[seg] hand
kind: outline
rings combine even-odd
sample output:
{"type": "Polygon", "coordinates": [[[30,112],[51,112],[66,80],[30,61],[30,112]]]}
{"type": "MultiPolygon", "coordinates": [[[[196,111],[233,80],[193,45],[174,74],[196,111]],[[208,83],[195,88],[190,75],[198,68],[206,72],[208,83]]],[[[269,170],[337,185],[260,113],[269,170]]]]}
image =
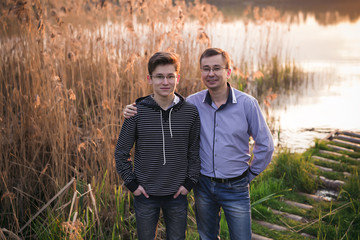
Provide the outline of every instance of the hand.
{"type": "Polygon", "coordinates": [[[123,114],[125,118],[129,118],[137,114],[137,109],[135,105],[137,104],[133,103],[132,104],[126,105],[126,106],[123,111],[123,114]]]}
{"type": "Polygon", "coordinates": [[[140,185],[139,185],[137,189],[133,192],[134,196],[140,196],[142,193],[146,198],[150,198],[149,197],[144,188],[140,185]]]}
{"type": "Polygon", "coordinates": [[[185,188],[186,187],[180,186],[177,192],[173,197],[173,198],[177,198],[180,194],[182,195],[186,195],[190,192],[185,188]]]}

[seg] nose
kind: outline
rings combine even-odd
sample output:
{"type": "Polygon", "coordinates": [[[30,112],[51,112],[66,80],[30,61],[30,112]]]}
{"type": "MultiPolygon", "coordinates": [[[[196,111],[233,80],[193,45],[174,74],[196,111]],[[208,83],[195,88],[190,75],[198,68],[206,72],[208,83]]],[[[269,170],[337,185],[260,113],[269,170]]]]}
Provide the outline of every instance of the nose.
{"type": "Polygon", "coordinates": [[[169,79],[168,81],[167,77],[164,77],[163,84],[166,85],[169,83],[169,79]]]}
{"type": "Polygon", "coordinates": [[[211,76],[215,75],[215,73],[213,69],[210,69],[209,73],[207,74],[211,76]]]}

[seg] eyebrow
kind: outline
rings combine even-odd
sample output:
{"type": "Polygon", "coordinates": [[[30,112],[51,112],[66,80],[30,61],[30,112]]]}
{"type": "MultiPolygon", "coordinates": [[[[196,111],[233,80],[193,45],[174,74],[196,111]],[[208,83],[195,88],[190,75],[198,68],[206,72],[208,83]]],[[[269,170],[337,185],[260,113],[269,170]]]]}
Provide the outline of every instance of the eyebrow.
{"type": "MultiPolygon", "coordinates": [[[[221,67],[221,65],[217,64],[213,65],[211,66],[213,67],[221,67]]],[[[209,65],[204,65],[201,67],[212,67],[209,65]]]]}
{"type": "MultiPolygon", "coordinates": [[[[166,74],[158,73],[154,75],[159,76],[165,76],[165,75],[166,74]]],[[[176,74],[170,73],[166,75],[167,76],[176,76],[176,74]]]]}

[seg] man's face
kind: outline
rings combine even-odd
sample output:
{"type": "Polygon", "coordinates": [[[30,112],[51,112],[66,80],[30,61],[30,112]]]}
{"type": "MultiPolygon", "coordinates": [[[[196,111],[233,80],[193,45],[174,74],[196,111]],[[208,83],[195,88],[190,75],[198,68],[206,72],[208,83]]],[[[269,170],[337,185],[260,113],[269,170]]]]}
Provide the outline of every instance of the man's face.
{"type": "Polygon", "coordinates": [[[215,90],[220,89],[227,86],[227,79],[229,78],[231,71],[230,69],[225,69],[225,63],[223,58],[221,54],[213,56],[207,57],[206,57],[201,60],[201,77],[203,82],[209,90],[215,90]]]}
{"type": "Polygon", "coordinates": [[[149,83],[153,85],[153,88],[154,96],[159,97],[167,97],[173,95],[175,91],[177,85],[179,81],[179,76],[175,70],[175,66],[171,64],[166,64],[168,65],[160,65],[156,67],[151,76],[148,76],[149,83]]]}

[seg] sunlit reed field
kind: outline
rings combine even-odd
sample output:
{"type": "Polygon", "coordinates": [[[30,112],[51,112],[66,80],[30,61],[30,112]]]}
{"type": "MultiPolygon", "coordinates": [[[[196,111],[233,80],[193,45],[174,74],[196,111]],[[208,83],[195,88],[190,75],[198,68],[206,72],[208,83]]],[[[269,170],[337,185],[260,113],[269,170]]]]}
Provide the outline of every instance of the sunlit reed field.
{"type": "MultiPolygon", "coordinates": [[[[0,5],[0,122],[1,128],[0,193],[1,199],[0,214],[1,236],[15,234],[22,237],[46,239],[56,233],[55,239],[69,238],[76,239],[81,236],[86,238],[107,237],[130,239],[136,238],[135,220],[131,205],[132,197],[123,186],[116,172],[113,156],[116,141],[123,119],[122,114],[123,106],[150,92],[146,79],[148,58],[157,51],[174,51],[181,56],[181,78],[178,92],[185,96],[204,88],[200,80],[198,61],[200,54],[208,47],[215,47],[205,31],[211,22],[223,20],[223,16],[214,6],[198,1],[191,2],[162,0],[151,1],[119,0],[115,1],[44,1],[40,0],[22,1],[5,0],[0,5]]],[[[243,60],[234,66],[234,73],[231,84],[241,90],[254,93],[267,108],[278,91],[286,89],[291,90],[304,79],[304,74],[290,61],[282,64],[275,54],[257,60],[257,66],[253,67],[253,60],[235,56],[243,60]]],[[[190,207],[189,220],[189,236],[196,233],[193,211],[190,207]]],[[[159,235],[163,234],[163,226],[159,225],[159,235]]]]}

